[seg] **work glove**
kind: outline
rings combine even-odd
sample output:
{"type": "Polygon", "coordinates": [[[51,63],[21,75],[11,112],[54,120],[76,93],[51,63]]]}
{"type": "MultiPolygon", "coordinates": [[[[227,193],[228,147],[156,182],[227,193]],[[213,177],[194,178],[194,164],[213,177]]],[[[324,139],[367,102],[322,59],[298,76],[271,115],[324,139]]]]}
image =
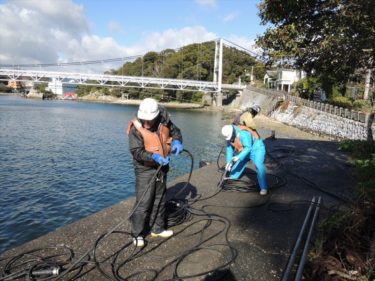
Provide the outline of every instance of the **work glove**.
{"type": "Polygon", "coordinates": [[[234,156],[231,161],[233,164],[239,160],[239,157],[238,156],[234,156]]]}
{"type": "Polygon", "coordinates": [[[236,162],[240,159],[236,156],[234,156],[230,162],[226,164],[225,169],[227,172],[230,172],[235,162],[236,162]]]}
{"type": "Polygon", "coordinates": [[[225,171],[230,172],[232,168],[233,164],[233,162],[228,162],[230,163],[227,163],[225,167],[225,171]]]}
{"type": "Polygon", "coordinates": [[[171,152],[175,154],[173,155],[178,155],[182,152],[183,148],[183,147],[182,143],[178,140],[173,140],[172,143],[172,148],[171,152]]]}
{"type": "Polygon", "coordinates": [[[168,165],[170,160],[170,158],[168,157],[164,157],[158,154],[154,153],[152,155],[152,159],[157,163],[162,166],[168,165]]]}

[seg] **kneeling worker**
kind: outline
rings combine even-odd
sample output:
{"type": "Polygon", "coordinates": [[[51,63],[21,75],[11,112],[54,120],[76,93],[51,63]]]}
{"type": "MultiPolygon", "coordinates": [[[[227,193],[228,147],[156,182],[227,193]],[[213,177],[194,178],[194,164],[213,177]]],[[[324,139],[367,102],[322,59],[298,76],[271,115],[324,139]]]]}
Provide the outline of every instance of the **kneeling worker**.
{"type": "Polygon", "coordinates": [[[250,160],[253,162],[257,170],[257,176],[260,189],[260,195],[267,195],[268,187],[266,179],[266,168],[264,163],[266,151],[263,140],[259,137],[258,133],[243,125],[225,125],[222,129],[222,134],[226,140],[226,165],[225,170],[230,173],[229,176],[230,179],[239,179],[250,160]]]}
{"type": "Polygon", "coordinates": [[[177,155],[183,150],[182,141],[182,136],[179,128],[172,123],[165,108],[157,103],[155,99],[147,98],[141,102],[135,119],[131,120],[128,127],[129,143],[130,151],[132,155],[136,181],[136,201],[134,206],[135,210],[131,217],[133,241],[134,245],[140,247],[144,246],[144,238],[148,232],[151,225],[151,236],[167,238],[173,235],[173,231],[166,229],[165,209],[166,195],[166,187],[167,173],[169,169],[169,154],[171,152],[177,155]]]}
{"type": "Polygon", "coordinates": [[[242,125],[247,127],[254,131],[256,131],[256,124],[254,121],[254,119],[260,111],[261,109],[259,105],[258,105],[255,104],[250,107],[246,108],[239,114],[234,119],[232,124],[237,125],[242,125]]]}

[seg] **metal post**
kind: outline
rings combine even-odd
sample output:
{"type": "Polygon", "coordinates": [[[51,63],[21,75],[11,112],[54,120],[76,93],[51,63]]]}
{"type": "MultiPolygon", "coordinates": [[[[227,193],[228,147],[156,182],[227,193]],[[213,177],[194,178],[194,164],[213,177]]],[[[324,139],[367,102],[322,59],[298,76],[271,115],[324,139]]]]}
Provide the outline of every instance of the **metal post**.
{"type": "Polygon", "coordinates": [[[303,274],[304,265],[306,261],[307,253],[308,255],[309,246],[312,235],[316,222],[320,208],[321,197],[319,197],[312,221],[310,226],[308,234],[306,239],[304,249],[301,258],[296,275],[295,280],[296,281],[297,281],[301,280],[302,272],[303,274]]]}
{"type": "Polygon", "coordinates": [[[369,93],[371,78],[372,71],[371,69],[367,69],[366,73],[365,82],[365,86],[364,95],[363,99],[366,100],[370,99],[369,98],[369,93]]]}
{"type": "Polygon", "coordinates": [[[253,68],[255,67],[251,66],[251,70],[250,81],[250,85],[254,85],[253,78],[253,68]]]}
{"type": "Polygon", "coordinates": [[[302,240],[302,238],[306,228],[311,215],[310,215],[316,200],[315,195],[312,200],[301,229],[298,236],[296,243],[294,247],[291,255],[288,262],[286,270],[285,270],[282,278],[281,281],[287,281],[295,259],[302,240]]]}
{"type": "Polygon", "coordinates": [[[222,107],[222,68],[223,48],[223,39],[221,38],[215,42],[215,51],[214,72],[214,80],[213,82],[217,83],[217,85],[216,106],[222,107]]]}

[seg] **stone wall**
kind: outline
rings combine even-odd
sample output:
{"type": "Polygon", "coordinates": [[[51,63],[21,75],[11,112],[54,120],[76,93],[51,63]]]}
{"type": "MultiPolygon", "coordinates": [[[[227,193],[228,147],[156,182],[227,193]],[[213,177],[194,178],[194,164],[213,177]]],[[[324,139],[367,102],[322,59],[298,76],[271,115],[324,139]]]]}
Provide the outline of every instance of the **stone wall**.
{"type": "Polygon", "coordinates": [[[249,88],[244,89],[241,98],[240,103],[240,107],[249,107],[254,104],[256,104],[260,105],[262,110],[262,114],[267,115],[268,115],[274,110],[276,106],[279,101],[283,100],[283,99],[282,95],[272,95],[265,93],[261,92],[261,89],[253,88],[247,87],[249,88]]]}
{"type": "Polygon", "coordinates": [[[43,93],[38,92],[36,89],[32,88],[28,94],[26,96],[27,98],[42,99],[43,99],[43,93]]]}
{"type": "Polygon", "coordinates": [[[365,114],[361,113],[357,113],[330,106],[322,103],[318,103],[290,96],[286,96],[285,93],[265,90],[250,87],[243,91],[241,106],[250,106],[255,103],[261,106],[263,114],[289,125],[313,132],[317,134],[322,134],[330,136],[334,139],[353,139],[366,140],[369,135],[375,135],[375,124],[371,122],[372,126],[368,128],[368,120],[365,114]]]}
{"type": "MultiPolygon", "coordinates": [[[[297,105],[295,102],[287,101],[270,114],[270,117],[287,124],[317,133],[331,136],[334,139],[353,139],[366,140],[367,138],[368,132],[366,123],[352,120],[318,110],[301,105],[297,105]]],[[[375,125],[372,126],[372,131],[375,132],[375,125]]]]}

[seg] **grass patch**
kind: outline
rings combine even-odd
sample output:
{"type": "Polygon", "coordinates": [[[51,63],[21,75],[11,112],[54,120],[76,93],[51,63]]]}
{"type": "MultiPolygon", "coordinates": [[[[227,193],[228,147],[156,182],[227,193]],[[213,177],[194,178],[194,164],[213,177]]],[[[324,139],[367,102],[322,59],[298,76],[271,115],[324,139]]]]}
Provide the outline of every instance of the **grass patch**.
{"type": "Polygon", "coordinates": [[[332,280],[339,281],[350,280],[371,281],[375,280],[375,171],[375,141],[343,141],[340,145],[341,149],[350,153],[353,159],[354,171],[354,175],[357,180],[355,198],[353,202],[345,212],[337,212],[319,223],[316,232],[305,270],[305,280],[332,280]]]}

